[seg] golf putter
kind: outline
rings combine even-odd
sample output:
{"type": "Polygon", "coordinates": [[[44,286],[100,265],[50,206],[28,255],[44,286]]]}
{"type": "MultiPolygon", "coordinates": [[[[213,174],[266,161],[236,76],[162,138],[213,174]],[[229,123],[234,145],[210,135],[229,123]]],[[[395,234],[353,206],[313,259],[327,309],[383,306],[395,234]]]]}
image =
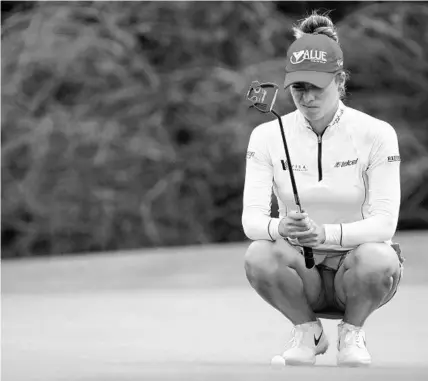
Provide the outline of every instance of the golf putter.
{"type": "Polygon", "coordinates": [[[267,113],[272,112],[278,91],[278,85],[271,83],[264,83],[262,84],[257,81],[253,81],[251,84],[247,94],[247,99],[252,103],[250,107],[254,107],[259,111],[263,113],[267,113]]]}
{"type": "MultiPolygon", "coordinates": [[[[299,212],[303,212],[298,194],[290,157],[282,122],[280,115],[275,112],[273,108],[277,95],[279,87],[273,83],[261,83],[257,81],[253,81],[251,84],[246,96],[247,100],[251,102],[250,108],[256,108],[259,112],[266,113],[271,113],[277,117],[279,123],[285,152],[287,160],[288,166],[295,202],[298,208],[299,212]]],[[[312,248],[307,247],[303,247],[306,268],[310,269],[315,265],[312,248]]]]}

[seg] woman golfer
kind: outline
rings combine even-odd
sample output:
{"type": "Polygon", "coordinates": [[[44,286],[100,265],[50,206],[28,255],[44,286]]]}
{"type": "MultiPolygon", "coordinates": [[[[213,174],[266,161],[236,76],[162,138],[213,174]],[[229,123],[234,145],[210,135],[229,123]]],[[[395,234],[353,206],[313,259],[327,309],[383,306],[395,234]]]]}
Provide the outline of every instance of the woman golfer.
{"type": "Polygon", "coordinates": [[[369,315],[389,301],[395,295],[402,273],[402,259],[398,245],[391,242],[396,230],[400,203],[400,157],[396,133],[388,123],[346,106],[340,100],[344,93],[347,76],[344,70],[344,61],[336,30],[330,18],[314,13],[294,28],[295,38],[287,53],[285,88],[289,89],[297,110],[282,117],[300,199],[305,209],[304,213],[296,212],[287,162],[277,121],[265,123],[255,128],[251,135],[248,148],[242,220],[245,233],[252,241],[245,255],[245,269],[248,280],[259,295],[292,322],[294,326],[292,339],[283,355],[287,364],[296,365],[314,364],[316,355],[325,353],[329,344],[319,317],[343,318],[338,327],[338,366],[370,365],[371,358],[366,346],[363,326],[369,315]],[[305,267],[302,246],[313,248],[316,267],[309,269],[305,267]],[[271,218],[271,200],[272,190],[278,199],[279,218],[271,218]]]}

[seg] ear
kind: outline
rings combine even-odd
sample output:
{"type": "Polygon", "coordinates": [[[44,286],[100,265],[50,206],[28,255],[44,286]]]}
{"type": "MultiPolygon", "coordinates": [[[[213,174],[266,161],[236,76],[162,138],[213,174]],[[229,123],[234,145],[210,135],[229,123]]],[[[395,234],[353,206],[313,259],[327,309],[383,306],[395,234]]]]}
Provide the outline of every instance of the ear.
{"type": "Polygon", "coordinates": [[[335,81],[339,88],[340,88],[344,87],[346,80],[346,75],[343,71],[338,73],[335,76],[335,81]]]}
{"type": "Polygon", "coordinates": [[[348,80],[349,76],[345,71],[341,71],[335,75],[335,82],[339,93],[339,97],[340,99],[344,99],[346,95],[346,81],[348,80]]]}

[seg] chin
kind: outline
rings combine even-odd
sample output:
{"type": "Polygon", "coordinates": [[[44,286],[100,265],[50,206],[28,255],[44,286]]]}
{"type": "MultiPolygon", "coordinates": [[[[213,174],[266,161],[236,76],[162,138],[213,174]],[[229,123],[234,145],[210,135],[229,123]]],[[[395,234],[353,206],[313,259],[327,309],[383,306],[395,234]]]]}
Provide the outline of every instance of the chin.
{"type": "Polygon", "coordinates": [[[319,109],[312,110],[304,108],[300,110],[302,112],[306,119],[313,121],[320,119],[322,116],[322,115],[319,109]]]}

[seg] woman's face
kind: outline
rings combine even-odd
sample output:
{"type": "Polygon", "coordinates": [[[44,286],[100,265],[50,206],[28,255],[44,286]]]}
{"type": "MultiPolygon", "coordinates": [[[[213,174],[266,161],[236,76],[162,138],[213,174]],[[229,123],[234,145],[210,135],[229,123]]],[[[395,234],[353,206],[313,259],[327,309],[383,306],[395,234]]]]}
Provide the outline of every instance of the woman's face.
{"type": "Polygon", "coordinates": [[[326,88],[319,88],[306,82],[301,82],[291,85],[290,89],[293,100],[296,106],[308,121],[316,121],[328,116],[336,111],[337,104],[340,98],[340,94],[338,86],[334,78],[326,88]]]}

